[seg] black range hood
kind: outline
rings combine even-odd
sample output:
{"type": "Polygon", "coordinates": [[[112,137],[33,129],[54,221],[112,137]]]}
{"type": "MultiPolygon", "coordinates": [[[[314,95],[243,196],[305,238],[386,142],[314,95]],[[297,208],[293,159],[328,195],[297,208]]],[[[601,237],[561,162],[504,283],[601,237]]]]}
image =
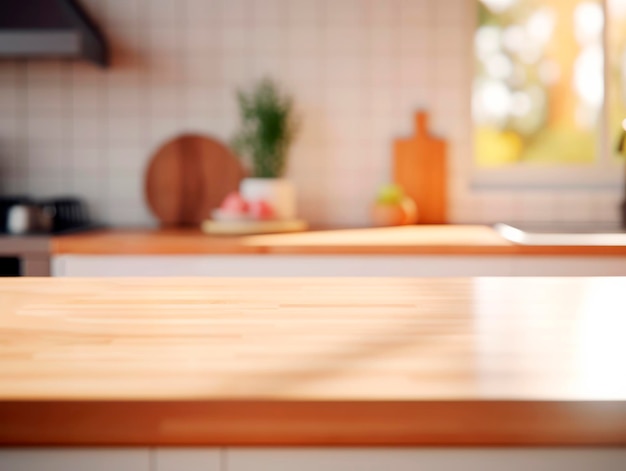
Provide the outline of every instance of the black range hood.
{"type": "Polygon", "coordinates": [[[70,58],[88,60],[102,67],[109,66],[109,51],[103,36],[95,24],[74,0],[0,0],[0,57],[9,58],[70,58]]]}

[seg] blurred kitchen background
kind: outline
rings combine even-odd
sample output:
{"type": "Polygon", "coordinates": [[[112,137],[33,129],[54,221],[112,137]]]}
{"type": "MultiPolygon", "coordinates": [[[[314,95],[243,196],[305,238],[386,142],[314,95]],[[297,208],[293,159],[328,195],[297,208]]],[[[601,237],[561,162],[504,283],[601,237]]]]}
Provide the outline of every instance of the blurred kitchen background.
{"type": "MultiPolygon", "coordinates": [[[[74,193],[88,201],[94,219],[113,225],[143,226],[155,223],[143,199],[143,177],[147,161],[160,145],[181,132],[200,132],[228,142],[237,128],[238,112],[234,91],[269,75],[294,97],[303,126],[291,154],[288,176],[298,188],[299,215],[315,226],[369,226],[369,206],[377,188],[391,180],[392,140],[412,134],[414,112],[421,109],[430,112],[432,132],[448,141],[449,220],[455,223],[509,221],[618,221],[622,174],[614,151],[623,105],[616,94],[604,114],[605,70],[614,78],[610,86],[618,95],[625,81],[620,69],[624,54],[619,37],[610,39],[599,0],[124,0],[83,0],[79,1],[103,31],[112,52],[112,66],[105,70],[86,62],[43,60],[0,60],[0,193],[43,197],[74,193]],[[610,44],[613,63],[603,63],[603,47],[610,44]],[[519,163],[534,162],[534,168],[519,168],[519,163]]],[[[612,23],[624,17],[626,1],[609,0],[612,23]]]]}

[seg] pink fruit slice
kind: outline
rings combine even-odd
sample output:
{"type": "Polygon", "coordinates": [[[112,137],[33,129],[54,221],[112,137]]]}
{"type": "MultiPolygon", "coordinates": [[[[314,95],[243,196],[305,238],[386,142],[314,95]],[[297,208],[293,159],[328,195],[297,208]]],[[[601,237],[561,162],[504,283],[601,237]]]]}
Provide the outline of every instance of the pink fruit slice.
{"type": "Polygon", "coordinates": [[[241,195],[237,192],[230,192],[224,200],[222,204],[220,209],[225,212],[231,213],[244,214],[248,213],[250,209],[249,203],[241,197],[241,195]]]}
{"type": "Polygon", "coordinates": [[[264,200],[258,200],[250,203],[250,214],[256,219],[262,220],[266,220],[275,218],[275,212],[273,208],[269,203],[264,200]]]}

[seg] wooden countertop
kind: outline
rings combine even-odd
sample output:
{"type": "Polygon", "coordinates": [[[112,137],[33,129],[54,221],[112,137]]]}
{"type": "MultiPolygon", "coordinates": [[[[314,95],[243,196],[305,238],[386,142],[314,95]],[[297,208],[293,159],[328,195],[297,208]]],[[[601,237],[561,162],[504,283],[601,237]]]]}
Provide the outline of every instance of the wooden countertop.
{"type": "Polygon", "coordinates": [[[0,281],[0,445],[599,445],[626,445],[626,297],[626,278],[330,279],[42,279],[17,278],[0,281]]]}
{"type": "Polygon", "coordinates": [[[209,236],[196,229],[142,230],[106,230],[54,237],[51,250],[54,255],[135,255],[220,254],[342,254],[369,255],[385,254],[408,255],[594,255],[626,255],[626,247],[565,247],[520,246],[507,241],[488,226],[470,225],[436,225],[432,226],[414,226],[305,232],[301,233],[232,237],[209,236]]]}

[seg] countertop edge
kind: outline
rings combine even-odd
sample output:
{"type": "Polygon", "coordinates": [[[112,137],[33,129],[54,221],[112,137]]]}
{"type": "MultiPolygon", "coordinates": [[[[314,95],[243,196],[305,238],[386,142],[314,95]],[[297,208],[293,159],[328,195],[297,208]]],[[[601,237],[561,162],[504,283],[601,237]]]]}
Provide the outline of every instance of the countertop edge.
{"type": "Polygon", "coordinates": [[[370,228],[308,231],[308,233],[260,236],[210,236],[193,229],[109,229],[52,237],[50,247],[52,256],[119,256],[232,255],[310,255],[401,256],[405,255],[430,256],[626,256],[626,246],[559,246],[519,245],[506,240],[488,225],[440,225],[436,226],[423,226],[424,232],[416,226],[403,226],[395,228],[370,228]]]}
{"type": "Polygon", "coordinates": [[[0,446],[309,446],[626,446],[626,401],[464,401],[460,400],[428,401],[187,401],[0,401],[0,446]]]}

